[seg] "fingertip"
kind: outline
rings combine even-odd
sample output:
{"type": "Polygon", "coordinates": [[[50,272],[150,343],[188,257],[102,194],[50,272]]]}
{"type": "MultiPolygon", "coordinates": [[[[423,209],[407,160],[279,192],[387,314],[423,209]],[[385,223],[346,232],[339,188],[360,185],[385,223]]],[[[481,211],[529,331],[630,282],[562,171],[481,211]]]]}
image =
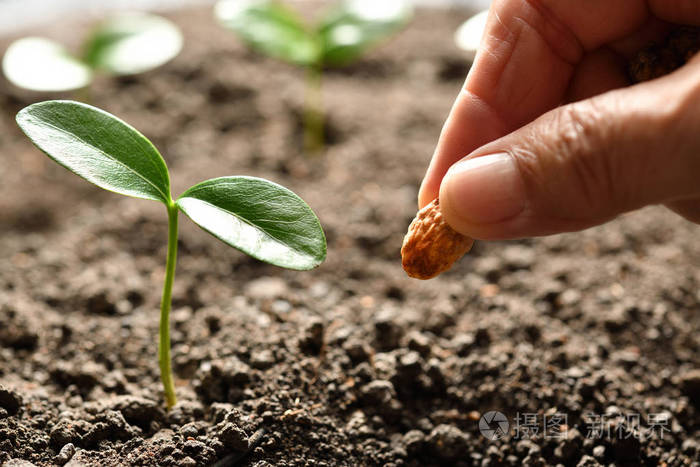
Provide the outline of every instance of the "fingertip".
{"type": "Polygon", "coordinates": [[[441,204],[447,206],[446,220],[461,229],[468,225],[483,225],[501,223],[513,218],[522,212],[525,207],[525,192],[522,177],[512,157],[506,153],[497,153],[463,160],[454,165],[445,176],[440,191],[441,204]]]}

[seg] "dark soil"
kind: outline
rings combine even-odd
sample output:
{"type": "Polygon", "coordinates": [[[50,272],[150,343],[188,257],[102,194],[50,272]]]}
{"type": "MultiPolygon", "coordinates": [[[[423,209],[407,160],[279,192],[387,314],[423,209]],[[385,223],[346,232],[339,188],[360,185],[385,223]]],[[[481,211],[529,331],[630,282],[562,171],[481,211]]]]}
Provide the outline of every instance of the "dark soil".
{"type": "MultiPolygon", "coordinates": [[[[451,43],[452,32],[468,15],[464,12],[420,12],[406,32],[353,67],[327,73],[324,96],[333,136],[323,156],[307,157],[301,152],[297,121],[303,96],[303,73],[249,52],[215,23],[206,9],[172,15],[186,32],[186,48],[176,60],[151,74],[125,79],[99,78],[90,102],[123,118],[152,139],[170,165],[175,194],[205,178],[235,174],[263,176],[289,187],[310,203],[321,219],[329,241],[328,261],[313,272],[297,273],[262,264],[218,242],[181,216],[181,242],[173,311],[173,354],[179,404],[165,412],[156,360],[158,308],[166,251],[166,212],[160,204],[108,194],[67,172],[34,149],[16,127],[13,116],[21,107],[43,98],[0,85],[0,458],[7,466],[90,465],[295,465],[484,465],[699,465],[700,450],[700,230],[661,208],[649,208],[581,233],[510,242],[477,243],[473,251],[442,277],[425,283],[406,278],[398,254],[405,229],[415,213],[417,189],[447,113],[469,67],[451,43]],[[504,413],[511,426],[505,438],[491,441],[479,431],[479,418],[491,409],[504,413]]],[[[87,25],[56,25],[48,32],[71,43],[87,25]]]]}

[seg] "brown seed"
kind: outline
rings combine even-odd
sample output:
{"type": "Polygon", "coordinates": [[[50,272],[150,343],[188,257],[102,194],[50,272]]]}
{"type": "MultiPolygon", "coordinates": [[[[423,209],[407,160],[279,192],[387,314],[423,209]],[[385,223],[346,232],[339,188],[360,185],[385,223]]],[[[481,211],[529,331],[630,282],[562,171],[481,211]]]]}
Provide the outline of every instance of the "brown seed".
{"type": "Polygon", "coordinates": [[[473,239],[462,235],[450,227],[444,220],[441,213],[437,197],[436,199],[420,210],[412,222],[404,239],[401,251],[403,268],[410,277],[421,279],[430,279],[449,269],[456,261],[469,251],[473,243],[473,239]]]}
{"type": "Polygon", "coordinates": [[[694,26],[679,26],[672,29],[664,40],[652,43],[634,55],[628,64],[628,74],[633,83],[643,82],[663,76],[682,66],[692,58],[696,53],[700,52],[700,27],[694,26]]]}

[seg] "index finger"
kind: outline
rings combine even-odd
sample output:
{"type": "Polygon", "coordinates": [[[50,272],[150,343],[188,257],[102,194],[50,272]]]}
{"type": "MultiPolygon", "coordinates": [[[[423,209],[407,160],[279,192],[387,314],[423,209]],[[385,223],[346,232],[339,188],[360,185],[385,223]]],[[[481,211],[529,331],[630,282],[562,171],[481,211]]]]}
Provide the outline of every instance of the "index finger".
{"type": "Polygon", "coordinates": [[[474,64],[442,130],[437,146],[419,193],[419,206],[424,206],[437,196],[442,178],[452,164],[481,146],[520,127],[560,104],[563,100],[576,66],[588,51],[594,50],[602,45],[626,36],[644,24],[649,15],[645,0],[591,0],[584,2],[573,0],[496,0],[492,5],[480,49],[474,64]]]}

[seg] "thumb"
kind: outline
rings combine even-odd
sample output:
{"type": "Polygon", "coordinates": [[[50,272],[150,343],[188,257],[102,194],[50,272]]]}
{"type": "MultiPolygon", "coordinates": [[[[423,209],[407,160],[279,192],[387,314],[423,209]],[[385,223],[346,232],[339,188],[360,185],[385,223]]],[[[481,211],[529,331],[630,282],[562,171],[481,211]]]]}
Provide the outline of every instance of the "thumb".
{"type": "Polygon", "coordinates": [[[687,209],[697,198],[700,211],[700,63],[697,58],[683,68],[661,79],[603,94],[594,98],[557,108],[518,130],[481,148],[453,165],[444,177],[440,187],[440,203],[445,220],[456,230],[473,238],[500,239],[535,236],[582,229],[605,222],[621,213],[650,204],[665,203],[674,207],[681,199],[687,209]]]}

